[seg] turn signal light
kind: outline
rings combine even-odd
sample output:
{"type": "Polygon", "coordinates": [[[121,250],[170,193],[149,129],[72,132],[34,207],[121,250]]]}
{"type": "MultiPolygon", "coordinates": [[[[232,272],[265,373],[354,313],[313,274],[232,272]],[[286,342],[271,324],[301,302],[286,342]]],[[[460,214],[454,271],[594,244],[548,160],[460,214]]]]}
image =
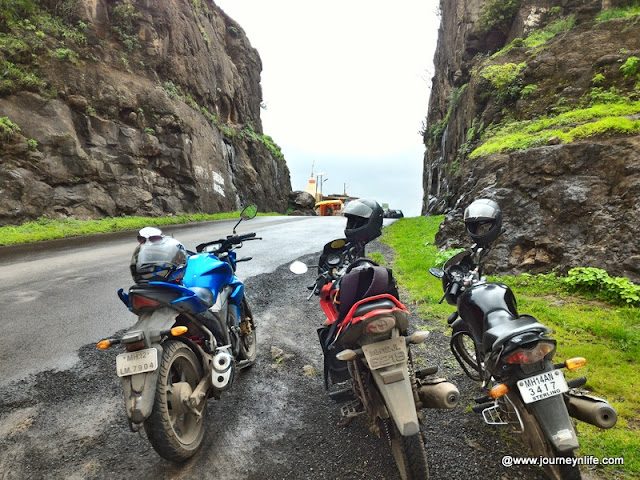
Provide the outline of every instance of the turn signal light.
{"type": "Polygon", "coordinates": [[[507,386],[504,384],[499,384],[495,386],[488,392],[489,397],[494,398],[494,399],[499,398],[506,394],[509,390],[507,386]]]}
{"type": "Polygon", "coordinates": [[[565,361],[565,365],[568,370],[575,370],[582,367],[587,364],[587,360],[585,358],[581,357],[576,357],[574,358],[568,359],[565,361]]]}
{"type": "Polygon", "coordinates": [[[178,326],[171,328],[171,330],[170,331],[172,336],[179,336],[187,332],[188,330],[189,329],[185,326],[178,326]]]}
{"type": "Polygon", "coordinates": [[[106,350],[112,346],[112,344],[110,340],[106,339],[107,340],[103,340],[97,343],[97,348],[100,349],[106,350]]]}
{"type": "Polygon", "coordinates": [[[409,337],[409,342],[413,344],[420,344],[426,341],[430,333],[429,331],[419,330],[415,332],[409,337]]]}
{"type": "Polygon", "coordinates": [[[345,361],[355,360],[357,358],[357,354],[354,350],[350,349],[345,349],[335,355],[338,360],[345,361]]]}

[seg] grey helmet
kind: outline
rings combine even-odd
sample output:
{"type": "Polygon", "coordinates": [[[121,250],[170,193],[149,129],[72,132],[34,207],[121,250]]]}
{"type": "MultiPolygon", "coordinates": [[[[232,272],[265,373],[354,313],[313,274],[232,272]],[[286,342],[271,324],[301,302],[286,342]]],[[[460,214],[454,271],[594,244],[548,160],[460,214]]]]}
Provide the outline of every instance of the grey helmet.
{"type": "Polygon", "coordinates": [[[347,225],[344,232],[347,239],[351,242],[358,243],[362,242],[367,243],[381,235],[383,220],[383,209],[376,201],[367,199],[357,199],[349,202],[345,207],[343,213],[347,220],[347,225]]]}
{"type": "Polygon", "coordinates": [[[135,250],[130,263],[131,274],[136,283],[143,283],[151,281],[160,281],[176,283],[180,282],[183,278],[187,263],[187,253],[185,247],[174,238],[162,235],[145,236],[142,231],[138,238],[140,243],[135,250]]]}
{"type": "Polygon", "coordinates": [[[463,218],[465,226],[467,232],[477,245],[484,248],[497,239],[502,232],[502,215],[500,207],[495,201],[488,199],[478,199],[473,202],[465,209],[463,218]]]}

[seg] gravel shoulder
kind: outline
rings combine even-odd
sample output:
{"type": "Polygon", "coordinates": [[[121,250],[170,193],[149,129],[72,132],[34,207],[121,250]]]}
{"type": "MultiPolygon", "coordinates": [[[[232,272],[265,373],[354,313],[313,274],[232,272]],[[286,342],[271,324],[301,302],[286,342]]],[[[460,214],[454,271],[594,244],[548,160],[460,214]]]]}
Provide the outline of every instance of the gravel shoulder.
{"type": "MultiPolygon", "coordinates": [[[[356,420],[347,428],[339,427],[339,407],[326,396],[322,374],[322,354],[315,331],[323,320],[316,296],[307,302],[307,285],[313,282],[313,273],[295,277],[284,264],[274,272],[249,278],[245,283],[249,301],[258,322],[258,359],[253,368],[240,372],[233,386],[219,401],[209,399],[205,441],[199,452],[184,465],[175,465],[160,458],[143,436],[129,431],[124,411],[120,382],[115,373],[115,357],[119,350],[98,351],[93,344],[84,346],[79,353],[80,360],[71,370],[49,371],[12,383],[0,393],[0,480],[19,479],[79,479],[148,478],[163,479],[214,478],[234,480],[295,479],[341,479],[345,478],[398,479],[390,449],[356,420]]],[[[448,349],[448,334],[439,322],[427,322],[411,314],[413,326],[429,325],[434,330],[423,348],[414,348],[414,357],[419,364],[439,366],[439,374],[458,386],[462,399],[459,407],[450,411],[425,410],[424,432],[432,479],[466,479],[473,478],[538,480],[545,478],[540,469],[502,467],[502,455],[527,456],[518,446],[517,437],[499,428],[488,427],[469,408],[482,392],[478,385],[465,377],[448,349]]],[[[387,246],[374,242],[370,251],[379,251],[388,258],[391,254],[387,246]]],[[[319,258],[317,253],[300,259],[313,264],[319,258]]]]}

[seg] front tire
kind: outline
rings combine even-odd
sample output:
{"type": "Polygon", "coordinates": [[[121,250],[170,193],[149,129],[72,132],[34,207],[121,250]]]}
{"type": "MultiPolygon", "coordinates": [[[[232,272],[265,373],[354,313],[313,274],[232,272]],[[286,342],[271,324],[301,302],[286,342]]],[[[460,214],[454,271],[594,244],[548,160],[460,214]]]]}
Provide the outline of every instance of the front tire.
{"type": "Polygon", "coordinates": [[[421,431],[411,436],[402,436],[397,428],[392,418],[388,421],[392,425],[391,440],[391,449],[402,480],[427,480],[429,476],[428,464],[424,442],[421,431]]]}
{"type": "Polygon", "coordinates": [[[470,369],[466,369],[465,372],[473,381],[482,381],[481,366],[478,364],[475,345],[472,338],[466,332],[455,334],[455,336],[451,339],[452,346],[456,351],[460,358],[470,369]]]}
{"type": "Polygon", "coordinates": [[[241,319],[240,317],[241,333],[239,351],[239,358],[242,360],[248,360],[250,365],[254,365],[257,355],[257,336],[255,326],[252,315],[245,297],[241,305],[240,311],[241,319]]]}
{"type": "MultiPolygon", "coordinates": [[[[531,452],[534,456],[539,457],[554,458],[559,457],[574,458],[574,452],[562,453],[558,452],[548,440],[541,428],[535,416],[528,412],[524,404],[519,396],[513,393],[506,394],[520,414],[524,430],[522,434],[522,440],[524,444],[531,452]]],[[[546,465],[544,468],[548,477],[553,480],[581,480],[581,474],[578,465],[566,465],[546,465]]]]}
{"type": "Polygon", "coordinates": [[[152,446],[161,457],[174,462],[183,462],[195,454],[203,439],[206,425],[206,397],[195,411],[187,407],[181,399],[187,398],[197,386],[203,375],[201,367],[194,352],[181,342],[173,340],[167,342],[163,345],[164,349],[159,368],[157,385],[152,413],[144,423],[145,432],[152,446]]]}

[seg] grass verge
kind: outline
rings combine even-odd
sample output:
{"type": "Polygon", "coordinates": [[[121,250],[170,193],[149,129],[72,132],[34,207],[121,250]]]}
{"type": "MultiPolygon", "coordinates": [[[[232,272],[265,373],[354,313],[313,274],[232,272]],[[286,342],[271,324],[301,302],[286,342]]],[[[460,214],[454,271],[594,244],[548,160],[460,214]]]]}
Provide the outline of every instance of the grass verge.
{"type": "MultiPolygon", "coordinates": [[[[640,478],[640,356],[640,309],[628,306],[611,305],[600,301],[569,293],[563,278],[555,275],[524,275],[517,277],[500,277],[499,281],[506,283],[514,290],[520,312],[534,315],[541,322],[553,328],[558,345],[557,360],[580,356],[587,358],[587,366],[566,376],[571,377],[586,375],[588,382],[585,387],[595,395],[605,398],[613,405],[619,415],[618,424],[610,430],[602,430],[579,421],[577,427],[581,446],[576,456],[591,455],[600,459],[608,457],[624,457],[624,466],[596,467],[607,478],[640,478]]],[[[385,229],[381,241],[394,249],[395,257],[392,266],[401,286],[408,291],[410,300],[423,318],[436,319],[446,329],[446,319],[454,307],[438,303],[443,294],[440,280],[428,274],[428,268],[438,264],[442,254],[433,243],[443,216],[401,218],[385,229]]]]}
{"type": "MultiPolygon", "coordinates": [[[[48,240],[96,234],[139,229],[146,226],[158,226],[184,224],[202,221],[217,220],[232,218],[239,218],[240,211],[214,214],[183,214],[167,217],[144,217],[132,216],[105,218],[97,220],[55,219],[43,218],[16,226],[6,226],[0,227],[0,246],[4,246],[36,242],[48,240]]],[[[266,213],[258,215],[279,215],[275,213],[266,213]]]]}

